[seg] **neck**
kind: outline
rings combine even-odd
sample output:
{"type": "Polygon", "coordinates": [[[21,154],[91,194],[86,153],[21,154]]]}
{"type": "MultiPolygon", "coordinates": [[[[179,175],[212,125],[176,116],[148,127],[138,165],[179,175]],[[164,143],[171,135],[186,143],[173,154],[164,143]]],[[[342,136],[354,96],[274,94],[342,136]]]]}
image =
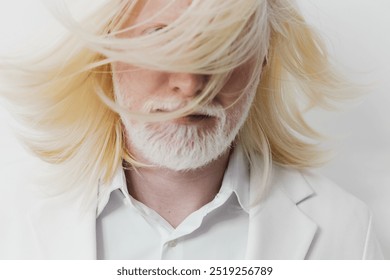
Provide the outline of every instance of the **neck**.
{"type": "Polygon", "coordinates": [[[227,151],[216,160],[205,166],[200,168],[188,171],[175,171],[164,168],[152,167],[154,168],[146,168],[130,169],[126,171],[126,176],[128,189],[131,196],[155,211],[175,228],[190,214],[214,199],[221,186],[224,173],[228,163],[230,151],[227,151]]]}

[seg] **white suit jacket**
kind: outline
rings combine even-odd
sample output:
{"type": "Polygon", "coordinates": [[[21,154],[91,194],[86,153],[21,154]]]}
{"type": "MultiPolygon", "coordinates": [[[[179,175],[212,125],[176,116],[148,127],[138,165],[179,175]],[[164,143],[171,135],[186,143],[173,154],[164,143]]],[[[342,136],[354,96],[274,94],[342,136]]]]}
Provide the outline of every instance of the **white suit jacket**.
{"type": "MultiPolygon", "coordinates": [[[[326,179],[309,172],[301,172],[275,166],[270,191],[265,199],[250,209],[249,233],[246,251],[246,259],[368,259],[383,258],[373,233],[372,216],[364,204],[326,179]]],[[[13,200],[13,207],[0,214],[0,259],[96,259],[96,234],[95,229],[97,200],[88,209],[81,198],[60,196],[44,198],[25,191],[21,196],[7,198],[13,200]]],[[[251,170],[250,180],[251,186],[258,185],[261,179],[261,174],[255,170],[251,170]]]]}

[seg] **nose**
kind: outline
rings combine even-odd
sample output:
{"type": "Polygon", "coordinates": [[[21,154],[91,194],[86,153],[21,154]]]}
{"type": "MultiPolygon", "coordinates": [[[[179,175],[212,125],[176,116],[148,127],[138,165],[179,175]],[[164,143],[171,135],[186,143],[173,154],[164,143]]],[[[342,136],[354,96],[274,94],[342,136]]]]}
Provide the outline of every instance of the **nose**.
{"type": "Polygon", "coordinates": [[[206,81],[206,76],[197,74],[187,73],[170,73],[169,78],[169,87],[172,92],[178,94],[188,97],[193,97],[199,94],[203,89],[205,85],[206,81]]]}

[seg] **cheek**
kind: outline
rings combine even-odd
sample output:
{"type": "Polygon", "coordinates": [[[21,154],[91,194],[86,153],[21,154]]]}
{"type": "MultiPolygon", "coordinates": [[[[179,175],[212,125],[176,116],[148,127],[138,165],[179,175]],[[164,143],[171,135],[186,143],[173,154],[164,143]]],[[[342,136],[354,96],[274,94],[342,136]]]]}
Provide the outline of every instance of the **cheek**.
{"type": "Polygon", "coordinates": [[[113,77],[116,83],[119,88],[122,95],[132,95],[136,92],[142,89],[146,83],[142,81],[146,79],[146,73],[142,73],[145,72],[141,70],[126,64],[121,63],[117,63],[117,67],[113,68],[113,77]]]}
{"type": "Polygon", "coordinates": [[[156,92],[156,88],[159,79],[153,71],[146,70],[133,67],[127,64],[120,63],[116,63],[113,67],[113,80],[115,91],[115,95],[118,101],[121,105],[126,107],[130,109],[137,110],[141,109],[142,105],[147,100],[156,92]]]}
{"type": "Polygon", "coordinates": [[[245,93],[245,94],[241,96],[242,97],[238,99],[234,99],[236,100],[228,106],[230,106],[226,111],[227,116],[229,120],[233,123],[235,123],[246,113],[250,106],[252,98],[251,99],[252,94],[250,93],[245,93]]]}
{"type": "Polygon", "coordinates": [[[225,108],[232,106],[238,105],[238,107],[242,107],[248,97],[245,97],[249,93],[244,92],[248,85],[251,79],[253,72],[253,67],[251,63],[247,63],[239,67],[233,71],[230,77],[221,91],[217,96],[218,102],[225,108]]]}

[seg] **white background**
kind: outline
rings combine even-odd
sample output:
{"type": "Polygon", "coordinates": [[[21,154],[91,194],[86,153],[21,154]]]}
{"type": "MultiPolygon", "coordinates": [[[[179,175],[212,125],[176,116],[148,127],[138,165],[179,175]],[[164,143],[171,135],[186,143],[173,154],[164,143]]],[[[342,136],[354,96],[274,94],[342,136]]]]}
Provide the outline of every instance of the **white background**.
{"type": "MultiPolygon", "coordinates": [[[[386,0],[298,0],[309,22],[318,28],[329,46],[332,55],[352,81],[365,85],[366,96],[339,112],[328,113],[318,112],[310,115],[310,121],[323,132],[333,137],[332,143],[337,154],[333,161],[319,170],[344,188],[366,202],[374,212],[376,231],[386,258],[390,260],[390,94],[390,15],[390,1],[386,0]]],[[[45,47],[44,38],[48,38],[47,33],[53,34],[56,26],[38,0],[0,0],[0,55],[31,46],[45,47]]],[[[13,188],[17,177],[24,177],[26,162],[34,162],[16,141],[9,128],[11,120],[4,109],[0,106],[0,189],[13,188]]]]}

